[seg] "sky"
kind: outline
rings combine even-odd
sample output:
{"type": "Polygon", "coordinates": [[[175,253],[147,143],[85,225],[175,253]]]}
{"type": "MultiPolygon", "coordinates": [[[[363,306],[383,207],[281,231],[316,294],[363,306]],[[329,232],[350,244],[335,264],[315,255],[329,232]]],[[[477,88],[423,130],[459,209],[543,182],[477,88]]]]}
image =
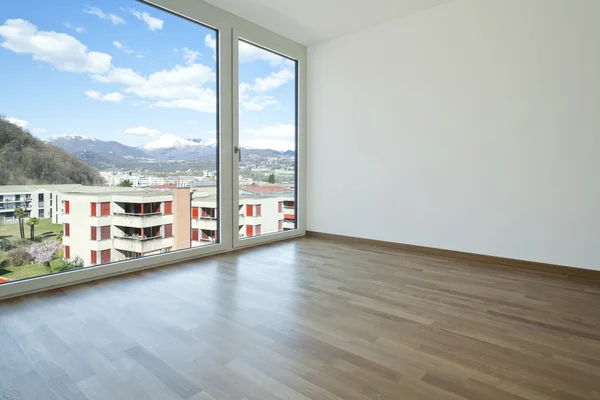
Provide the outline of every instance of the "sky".
{"type": "MultiPolygon", "coordinates": [[[[218,72],[215,51],[218,33],[211,29],[133,0],[48,0],[4,1],[0,10],[0,115],[22,126],[41,139],[64,135],[81,135],[106,140],[114,140],[130,146],[143,146],[163,135],[169,134],[188,139],[202,139],[205,144],[214,144],[216,140],[217,102],[216,84],[218,72]]],[[[269,148],[282,151],[295,149],[295,62],[242,41],[239,46],[240,143],[242,147],[269,148]]]]}

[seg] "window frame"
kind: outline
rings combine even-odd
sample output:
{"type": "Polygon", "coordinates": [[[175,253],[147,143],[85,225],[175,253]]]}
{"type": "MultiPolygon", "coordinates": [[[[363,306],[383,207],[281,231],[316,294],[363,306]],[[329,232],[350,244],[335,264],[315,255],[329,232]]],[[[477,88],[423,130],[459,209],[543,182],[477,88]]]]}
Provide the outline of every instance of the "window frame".
{"type": "MultiPolygon", "coordinates": [[[[217,45],[217,90],[218,96],[217,113],[219,187],[218,194],[218,231],[219,242],[208,246],[198,247],[102,265],[98,264],[82,269],[0,284],[0,300],[8,298],[127,273],[139,270],[163,266],[183,261],[274,241],[303,236],[306,232],[305,220],[306,130],[306,47],[201,0],[134,0],[215,30],[217,45]],[[298,151],[296,188],[297,192],[297,229],[272,235],[266,234],[243,243],[239,243],[239,182],[234,173],[237,165],[233,150],[238,141],[237,125],[238,99],[238,82],[237,71],[238,65],[237,42],[239,38],[297,60],[297,108],[298,151]]],[[[70,215],[70,204],[68,200],[64,204],[63,215],[70,215]]]]}

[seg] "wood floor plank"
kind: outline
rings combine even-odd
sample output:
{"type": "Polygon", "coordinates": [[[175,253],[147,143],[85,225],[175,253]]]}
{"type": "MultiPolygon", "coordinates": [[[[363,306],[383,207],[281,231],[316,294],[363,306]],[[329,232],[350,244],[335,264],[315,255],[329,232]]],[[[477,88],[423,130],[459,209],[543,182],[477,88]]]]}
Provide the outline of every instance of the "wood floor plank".
{"type": "Polygon", "coordinates": [[[475,260],[465,261],[342,240],[310,237],[263,246],[34,295],[0,302],[0,399],[35,400],[39,399],[260,400],[438,400],[500,399],[517,400],[600,400],[600,281],[491,265],[475,260]]]}

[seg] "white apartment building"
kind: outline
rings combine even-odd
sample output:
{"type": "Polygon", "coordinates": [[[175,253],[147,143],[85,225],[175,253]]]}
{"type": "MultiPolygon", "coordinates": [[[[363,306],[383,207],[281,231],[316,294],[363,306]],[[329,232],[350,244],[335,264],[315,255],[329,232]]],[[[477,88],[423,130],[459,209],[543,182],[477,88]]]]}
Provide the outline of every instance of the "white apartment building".
{"type": "Polygon", "coordinates": [[[10,222],[16,220],[14,212],[18,208],[24,208],[28,213],[29,217],[35,217],[41,219],[52,219],[52,223],[62,224],[62,205],[60,197],[63,191],[70,191],[79,190],[85,186],[77,184],[66,184],[64,185],[22,185],[0,186],[0,222],[10,222]]]}
{"type": "Polygon", "coordinates": [[[179,187],[186,187],[205,180],[210,177],[214,177],[214,173],[210,171],[203,171],[196,176],[169,176],[165,177],[157,176],[150,176],[140,175],[129,172],[114,172],[102,171],[100,173],[107,183],[107,185],[115,187],[120,185],[127,180],[131,182],[133,187],[148,187],[166,185],[176,185],[179,187]]]}

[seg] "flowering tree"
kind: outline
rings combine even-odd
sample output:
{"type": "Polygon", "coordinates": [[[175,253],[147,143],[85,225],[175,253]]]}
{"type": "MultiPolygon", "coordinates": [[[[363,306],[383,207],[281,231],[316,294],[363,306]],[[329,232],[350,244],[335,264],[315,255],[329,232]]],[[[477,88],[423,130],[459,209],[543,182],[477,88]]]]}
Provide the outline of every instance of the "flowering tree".
{"type": "Polygon", "coordinates": [[[55,254],[60,250],[60,245],[55,241],[47,241],[40,244],[33,244],[29,249],[29,253],[33,259],[34,262],[43,264],[50,275],[52,272],[51,266],[50,264],[53,259],[55,254]]]}

